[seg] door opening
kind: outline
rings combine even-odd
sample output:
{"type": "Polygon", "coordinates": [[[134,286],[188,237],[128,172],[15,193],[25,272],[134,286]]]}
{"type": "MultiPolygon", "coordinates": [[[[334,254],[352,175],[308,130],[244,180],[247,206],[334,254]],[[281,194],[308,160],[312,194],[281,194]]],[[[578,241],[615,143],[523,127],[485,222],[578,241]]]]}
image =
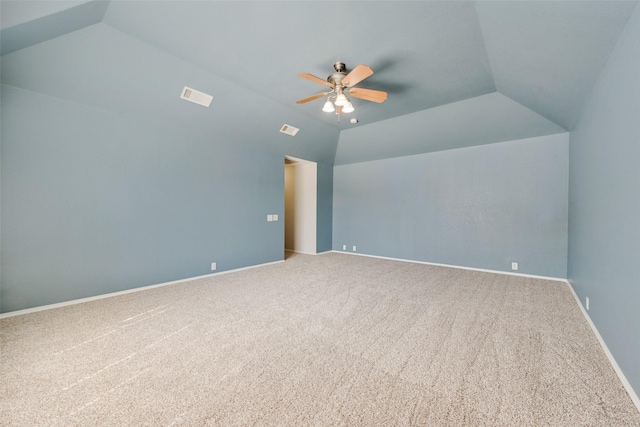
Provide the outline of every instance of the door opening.
{"type": "Polygon", "coordinates": [[[284,169],[285,184],[284,235],[284,246],[285,252],[315,254],[317,253],[316,239],[317,231],[317,163],[288,156],[285,156],[284,169]]]}

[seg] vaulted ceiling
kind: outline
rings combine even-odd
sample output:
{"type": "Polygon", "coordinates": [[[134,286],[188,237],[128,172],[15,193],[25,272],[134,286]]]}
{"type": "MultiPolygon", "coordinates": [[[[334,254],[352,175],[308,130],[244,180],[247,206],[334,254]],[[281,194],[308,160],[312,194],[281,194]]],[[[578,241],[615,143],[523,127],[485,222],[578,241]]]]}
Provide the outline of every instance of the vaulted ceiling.
{"type": "MultiPolygon", "coordinates": [[[[335,115],[321,112],[322,99],[298,106],[294,101],[324,91],[323,87],[296,76],[303,71],[324,78],[333,72],[333,62],[344,61],[349,69],[360,63],[371,66],[376,73],[357,86],[387,91],[390,97],[382,104],[352,99],[356,111],[345,118],[358,117],[360,126],[425,110],[437,111],[444,105],[461,105],[466,118],[489,109],[479,99],[497,100],[484,95],[499,93],[502,106],[514,101],[526,110],[531,119],[518,115],[524,127],[529,120],[543,134],[573,129],[591,90],[637,1],[383,1],[379,2],[287,1],[19,1],[1,1],[2,82],[8,85],[110,109],[182,116],[171,104],[185,85],[213,94],[215,103],[246,119],[246,112],[256,113],[254,106],[278,105],[285,123],[287,110],[341,130],[353,127],[344,117],[339,124],[335,115]]],[[[437,126],[436,113],[432,125],[437,126]]]]}

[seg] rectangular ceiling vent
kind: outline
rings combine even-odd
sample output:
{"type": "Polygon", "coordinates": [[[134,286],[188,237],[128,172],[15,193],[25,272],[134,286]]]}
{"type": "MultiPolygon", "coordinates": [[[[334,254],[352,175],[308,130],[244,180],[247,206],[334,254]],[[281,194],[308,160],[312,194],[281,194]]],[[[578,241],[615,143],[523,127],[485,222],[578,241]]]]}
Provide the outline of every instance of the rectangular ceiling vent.
{"type": "Polygon", "coordinates": [[[209,107],[211,103],[213,98],[212,96],[185,86],[181,94],[181,98],[195,103],[207,107],[209,107]]]}
{"type": "Polygon", "coordinates": [[[299,129],[290,125],[284,124],[280,130],[280,132],[284,133],[291,136],[295,136],[298,133],[299,129]]]}

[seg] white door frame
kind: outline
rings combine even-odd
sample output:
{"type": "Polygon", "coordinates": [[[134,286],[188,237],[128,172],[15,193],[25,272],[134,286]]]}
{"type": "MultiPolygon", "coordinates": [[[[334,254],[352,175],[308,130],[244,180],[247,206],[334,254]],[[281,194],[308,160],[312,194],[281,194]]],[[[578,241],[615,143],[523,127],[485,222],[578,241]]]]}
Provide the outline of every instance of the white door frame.
{"type": "Polygon", "coordinates": [[[285,250],[295,252],[317,254],[317,163],[310,161],[289,156],[285,156],[285,214],[284,233],[285,250]]]}

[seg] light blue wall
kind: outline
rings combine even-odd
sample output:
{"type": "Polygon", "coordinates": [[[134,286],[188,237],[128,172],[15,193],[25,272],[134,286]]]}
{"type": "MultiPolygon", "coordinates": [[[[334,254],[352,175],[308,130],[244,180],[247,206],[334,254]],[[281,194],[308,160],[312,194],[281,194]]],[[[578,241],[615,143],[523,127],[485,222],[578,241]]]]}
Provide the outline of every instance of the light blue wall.
{"type": "Polygon", "coordinates": [[[640,395],[640,275],[637,270],[640,263],[640,10],[637,6],[593,91],[586,108],[570,138],[569,237],[568,278],[583,303],[586,297],[590,298],[590,316],[631,385],[640,395]]]}
{"type": "Polygon", "coordinates": [[[332,170],[339,130],[299,113],[295,104],[285,106],[102,24],[95,24],[2,56],[1,225],[0,311],[5,312],[211,273],[210,263],[215,261],[220,271],[284,259],[284,222],[266,222],[267,214],[284,214],[284,155],[290,155],[318,162],[318,219],[319,251],[331,247],[332,170]],[[213,94],[214,101],[208,109],[178,98],[185,85],[213,94]],[[284,123],[301,128],[295,138],[278,132],[284,123]]]}
{"type": "Polygon", "coordinates": [[[332,234],[333,212],[333,164],[323,163],[317,162],[317,208],[316,243],[316,251],[319,253],[332,250],[332,234]]]}
{"type": "Polygon", "coordinates": [[[333,248],[340,251],[345,243],[350,251],[355,244],[359,253],[487,269],[511,271],[511,261],[519,262],[519,273],[566,278],[568,156],[568,133],[556,135],[390,159],[336,166],[334,170],[334,195],[333,248]]]}
{"type": "MultiPolygon", "coordinates": [[[[125,115],[2,85],[2,224],[2,285],[0,294],[3,312],[43,305],[211,273],[210,263],[216,261],[220,271],[284,259],[283,222],[266,222],[266,214],[274,213],[284,214],[284,155],[287,150],[313,159],[313,152],[285,145],[291,137],[272,131],[276,139],[283,138],[280,150],[273,142],[265,143],[263,149],[252,143],[230,140],[175,123],[125,115]]],[[[331,175],[324,173],[333,166],[320,161],[319,205],[331,205],[331,175]]],[[[318,233],[331,236],[331,212],[319,211],[318,233]]]]}

